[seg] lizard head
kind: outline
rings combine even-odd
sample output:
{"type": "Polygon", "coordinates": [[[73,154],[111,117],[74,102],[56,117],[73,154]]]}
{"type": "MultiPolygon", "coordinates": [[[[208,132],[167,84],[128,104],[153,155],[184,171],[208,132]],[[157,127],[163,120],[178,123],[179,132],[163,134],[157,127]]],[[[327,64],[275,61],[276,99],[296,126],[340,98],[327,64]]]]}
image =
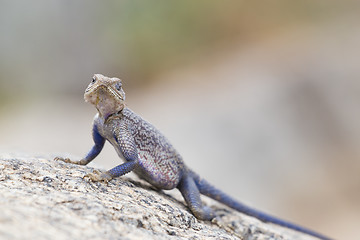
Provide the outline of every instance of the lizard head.
{"type": "Polygon", "coordinates": [[[94,105],[97,109],[100,115],[106,119],[111,115],[120,112],[125,106],[125,94],[122,88],[122,81],[118,78],[111,78],[104,76],[100,74],[95,74],[92,79],[91,83],[88,86],[85,91],[84,96],[85,101],[90,103],[94,105]]]}

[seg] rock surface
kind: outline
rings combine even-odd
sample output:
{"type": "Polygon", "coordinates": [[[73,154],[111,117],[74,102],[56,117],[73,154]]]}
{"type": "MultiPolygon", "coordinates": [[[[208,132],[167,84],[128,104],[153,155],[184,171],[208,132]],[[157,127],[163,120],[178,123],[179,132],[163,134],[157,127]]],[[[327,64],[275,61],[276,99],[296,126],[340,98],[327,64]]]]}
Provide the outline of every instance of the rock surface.
{"type": "Polygon", "coordinates": [[[211,200],[205,199],[215,209],[219,217],[217,221],[209,222],[199,221],[189,212],[180,195],[176,191],[165,192],[156,190],[142,180],[134,180],[124,177],[112,180],[108,183],[94,183],[82,178],[94,168],[69,164],[52,160],[53,156],[34,157],[23,154],[0,154],[0,239],[7,239],[313,239],[312,237],[274,225],[262,223],[256,219],[231,210],[211,200]]]}

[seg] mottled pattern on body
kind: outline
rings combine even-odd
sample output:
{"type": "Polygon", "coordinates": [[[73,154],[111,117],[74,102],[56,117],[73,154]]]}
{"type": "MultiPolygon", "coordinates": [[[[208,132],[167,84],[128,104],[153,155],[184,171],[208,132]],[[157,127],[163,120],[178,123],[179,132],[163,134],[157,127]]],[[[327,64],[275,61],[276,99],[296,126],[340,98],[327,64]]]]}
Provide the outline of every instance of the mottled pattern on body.
{"type": "Polygon", "coordinates": [[[103,125],[101,119],[95,119],[95,123],[97,126],[101,135],[112,143],[119,155],[125,159],[132,156],[123,156],[124,154],[137,154],[139,163],[137,167],[133,170],[137,175],[157,187],[164,189],[171,189],[177,186],[182,176],[184,164],[180,155],[165,137],[151,124],[143,119],[127,107],[125,107],[121,112],[110,117],[103,125]],[[114,134],[126,141],[115,142],[114,134]],[[127,136],[125,138],[119,136],[127,136]]]}

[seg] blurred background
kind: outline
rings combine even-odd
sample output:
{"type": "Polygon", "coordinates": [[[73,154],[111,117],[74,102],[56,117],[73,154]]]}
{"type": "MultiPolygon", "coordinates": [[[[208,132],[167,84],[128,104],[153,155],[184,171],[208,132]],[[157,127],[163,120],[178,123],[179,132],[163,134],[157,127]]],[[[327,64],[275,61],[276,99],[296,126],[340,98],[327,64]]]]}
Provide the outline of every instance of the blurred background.
{"type": "MultiPolygon", "coordinates": [[[[23,151],[37,155],[43,154],[82,157],[92,145],[91,126],[95,108],[83,102],[83,92],[95,72],[123,79],[129,107],[160,129],[173,143],[190,167],[217,186],[243,202],[254,207],[319,231],[337,239],[357,239],[360,220],[360,107],[360,5],[359,1],[284,1],[108,1],[104,3],[96,1],[10,1],[0,0],[0,150],[14,152],[23,151]]],[[[106,169],[118,165],[121,161],[108,143],[94,163],[106,169]]]]}

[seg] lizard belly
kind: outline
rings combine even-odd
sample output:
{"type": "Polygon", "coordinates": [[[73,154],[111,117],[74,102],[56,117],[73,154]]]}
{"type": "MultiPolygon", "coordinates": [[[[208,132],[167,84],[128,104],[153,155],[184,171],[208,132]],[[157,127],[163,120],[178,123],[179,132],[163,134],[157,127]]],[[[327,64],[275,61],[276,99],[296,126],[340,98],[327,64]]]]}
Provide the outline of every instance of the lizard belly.
{"type": "Polygon", "coordinates": [[[153,156],[142,153],[138,153],[139,161],[139,165],[134,171],[139,177],[147,181],[154,186],[161,189],[167,189],[167,190],[175,188],[178,184],[180,180],[182,173],[182,168],[175,157],[168,159],[163,158],[155,159],[153,156]]]}

